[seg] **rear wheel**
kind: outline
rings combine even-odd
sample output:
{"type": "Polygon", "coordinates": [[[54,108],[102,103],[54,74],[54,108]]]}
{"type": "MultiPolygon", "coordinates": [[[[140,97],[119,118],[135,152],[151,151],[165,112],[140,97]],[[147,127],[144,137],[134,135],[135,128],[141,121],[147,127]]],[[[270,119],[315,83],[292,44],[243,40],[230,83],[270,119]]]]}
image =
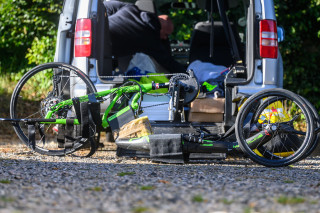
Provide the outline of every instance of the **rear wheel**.
{"type": "MultiPolygon", "coordinates": [[[[305,98],[300,96],[301,98],[305,103],[311,112],[313,117],[315,128],[320,127],[320,118],[318,113],[314,106],[306,99],[305,98]]],[[[314,151],[315,153],[315,151],[319,145],[320,133],[316,134],[315,133],[314,139],[310,146],[309,150],[306,152],[305,157],[311,156],[314,151]]]]}
{"type": "MultiPolygon", "coordinates": [[[[96,92],[94,85],[84,73],[75,67],[61,63],[50,63],[37,66],[24,75],[18,83],[13,93],[10,104],[10,114],[12,119],[29,118],[44,118],[50,107],[70,98],[96,92]]],[[[59,146],[57,142],[57,131],[61,130],[62,126],[51,124],[38,124],[36,130],[35,146],[34,150],[40,154],[61,156],[72,153],[84,147],[89,148],[89,151],[84,156],[90,155],[94,153],[96,147],[94,139],[78,139],[72,146],[67,148],[64,144],[59,146]]],[[[28,125],[23,122],[15,122],[14,127],[15,131],[21,140],[28,146],[28,125]]],[[[76,118],[74,107],[70,106],[71,107],[65,107],[57,112],[51,117],[54,119],[76,118]]],[[[78,135],[73,133],[72,137],[77,137],[78,135]]]]}
{"type": "Polygon", "coordinates": [[[314,135],[314,125],[313,116],[303,100],[297,95],[289,91],[281,89],[271,89],[262,91],[255,94],[248,99],[241,108],[236,120],[236,136],[241,149],[254,161],[265,166],[276,167],[289,165],[303,158],[310,148],[313,143],[314,135]],[[260,133],[264,133],[259,143],[251,143],[252,136],[260,133]]]}

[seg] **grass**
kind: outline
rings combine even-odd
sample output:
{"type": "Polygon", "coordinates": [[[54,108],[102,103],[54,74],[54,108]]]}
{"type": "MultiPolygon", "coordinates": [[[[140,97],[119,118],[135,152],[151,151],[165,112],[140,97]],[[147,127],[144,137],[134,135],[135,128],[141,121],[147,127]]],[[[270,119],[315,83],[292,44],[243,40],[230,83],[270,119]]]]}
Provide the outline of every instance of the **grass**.
{"type": "Polygon", "coordinates": [[[100,187],[93,187],[86,189],[90,191],[101,192],[102,190],[102,188],[100,187]]]}
{"type": "Polygon", "coordinates": [[[11,184],[11,181],[10,180],[2,179],[4,180],[0,180],[0,183],[5,184],[11,184]]]}
{"type": "Polygon", "coordinates": [[[132,212],[135,213],[140,213],[145,212],[149,210],[149,208],[140,206],[138,207],[136,207],[132,209],[132,212]]]}
{"type": "Polygon", "coordinates": [[[157,187],[149,185],[148,185],[144,186],[141,186],[140,189],[143,190],[153,190],[157,187]]]}
{"type": "Polygon", "coordinates": [[[10,197],[6,197],[2,196],[1,198],[0,196],[0,201],[7,203],[14,202],[15,200],[15,198],[10,197]]]}
{"type": "Polygon", "coordinates": [[[205,199],[200,195],[196,195],[192,197],[192,202],[196,202],[200,203],[205,201],[205,199]]]}
{"type": "Polygon", "coordinates": [[[251,213],[252,212],[252,208],[248,206],[246,208],[245,206],[244,213],[251,213]]]}
{"type": "Polygon", "coordinates": [[[230,205],[234,202],[231,200],[229,200],[225,198],[223,200],[222,198],[222,203],[226,205],[230,205]]]}
{"type": "Polygon", "coordinates": [[[285,180],[282,182],[287,183],[294,183],[294,181],[292,180],[285,180]]]}
{"type": "Polygon", "coordinates": [[[134,172],[121,172],[116,175],[122,177],[124,176],[137,174],[134,172]]]}
{"type": "Polygon", "coordinates": [[[305,202],[305,198],[299,197],[294,197],[282,196],[278,198],[277,201],[278,203],[286,205],[294,204],[298,204],[303,203],[305,202]]]}

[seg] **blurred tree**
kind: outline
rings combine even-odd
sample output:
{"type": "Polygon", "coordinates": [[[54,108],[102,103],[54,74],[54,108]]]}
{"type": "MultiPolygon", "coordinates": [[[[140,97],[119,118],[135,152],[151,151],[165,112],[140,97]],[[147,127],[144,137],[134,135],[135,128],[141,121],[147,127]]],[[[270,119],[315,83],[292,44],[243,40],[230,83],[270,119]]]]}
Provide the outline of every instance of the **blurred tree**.
{"type": "Polygon", "coordinates": [[[0,9],[0,74],[11,72],[12,73],[18,72],[25,69],[30,64],[38,64],[53,60],[54,44],[59,16],[61,10],[62,4],[60,0],[1,0],[0,9]]]}
{"type": "Polygon", "coordinates": [[[284,63],[284,87],[305,97],[313,103],[320,110],[320,76],[318,72],[320,65],[320,52],[318,47],[320,46],[320,0],[275,0],[275,9],[277,16],[278,25],[282,26],[285,30],[285,41],[280,44],[280,51],[282,55],[284,63]]]}

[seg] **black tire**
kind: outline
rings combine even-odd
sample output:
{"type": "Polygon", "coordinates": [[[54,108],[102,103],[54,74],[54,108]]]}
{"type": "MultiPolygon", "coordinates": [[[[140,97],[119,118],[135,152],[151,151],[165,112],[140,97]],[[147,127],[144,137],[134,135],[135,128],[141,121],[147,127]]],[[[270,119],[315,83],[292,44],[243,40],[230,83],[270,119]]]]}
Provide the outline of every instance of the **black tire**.
{"type": "Polygon", "coordinates": [[[236,119],[235,133],[239,144],[242,151],[248,155],[253,161],[262,165],[270,167],[275,167],[286,166],[301,160],[309,150],[314,139],[314,125],[313,116],[310,110],[299,96],[289,91],[282,89],[268,89],[257,93],[250,97],[243,105],[240,110],[236,119]],[[258,144],[251,144],[247,143],[247,139],[258,132],[263,132],[272,128],[272,133],[268,140],[263,140],[258,144]],[[265,153],[259,153],[259,149],[265,153]],[[259,122],[256,121],[259,117],[259,122]]]}
{"type": "MultiPolygon", "coordinates": [[[[32,69],[23,76],[16,86],[11,98],[10,107],[10,115],[12,119],[29,118],[44,118],[48,107],[75,96],[83,95],[96,92],[96,88],[88,77],[80,70],[70,65],[62,63],[46,63],[38,66],[32,69]],[[76,94],[70,95],[73,93],[78,93],[76,94]]],[[[56,156],[61,156],[72,153],[78,150],[88,144],[94,149],[96,144],[93,140],[85,139],[75,143],[72,148],[59,148],[56,139],[56,135],[53,130],[53,125],[45,124],[41,124],[44,129],[45,140],[42,139],[37,129],[36,134],[36,145],[34,151],[42,154],[56,156]]],[[[14,130],[22,141],[28,146],[28,126],[23,122],[16,122],[14,125],[14,130]]],[[[52,118],[65,118],[69,117],[76,118],[73,106],[68,109],[63,109],[59,111],[59,113],[54,114],[52,118]]]]}
{"type": "MultiPolygon", "coordinates": [[[[301,96],[300,97],[305,103],[311,112],[313,117],[315,128],[320,127],[320,118],[318,112],[315,108],[308,100],[301,96]]],[[[312,154],[316,149],[319,145],[320,133],[316,134],[315,134],[313,142],[310,145],[310,147],[308,151],[306,152],[304,157],[308,157],[308,156],[312,155],[312,154]]]]}
{"type": "MultiPolygon", "coordinates": [[[[312,117],[313,122],[314,120],[314,126],[316,127],[320,127],[320,120],[319,115],[316,109],[315,108],[308,100],[301,96],[299,96],[308,108],[310,110],[312,117]]],[[[267,99],[269,100],[264,100],[264,101],[260,106],[259,104],[259,109],[258,109],[254,118],[254,122],[257,122],[257,118],[258,119],[260,114],[262,111],[266,106],[266,104],[269,105],[273,102],[275,102],[279,100],[279,97],[271,97],[267,99]]],[[[316,134],[315,133],[314,140],[309,144],[310,148],[300,160],[311,155],[318,146],[319,143],[320,133],[316,134]]],[[[272,157],[276,157],[278,156],[274,156],[262,147],[258,148],[258,150],[260,153],[265,152],[264,157],[270,158],[272,157]]],[[[281,138],[275,138],[278,140],[281,138]]],[[[293,138],[295,136],[292,136],[292,140],[293,138]]]]}

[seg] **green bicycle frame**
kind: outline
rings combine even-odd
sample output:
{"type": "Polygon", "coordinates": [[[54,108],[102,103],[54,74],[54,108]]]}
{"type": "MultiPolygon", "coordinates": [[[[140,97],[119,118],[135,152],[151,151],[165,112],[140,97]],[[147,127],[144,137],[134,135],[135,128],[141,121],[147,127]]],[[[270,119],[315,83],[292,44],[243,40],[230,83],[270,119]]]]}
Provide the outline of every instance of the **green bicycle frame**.
{"type": "MultiPolygon", "coordinates": [[[[101,98],[106,96],[112,93],[116,94],[105,111],[102,117],[102,127],[106,129],[109,125],[107,121],[108,116],[110,112],[114,106],[117,100],[125,93],[137,93],[133,98],[131,105],[132,109],[137,110],[139,106],[138,101],[140,97],[140,86],[143,93],[146,93],[152,90],[154,90],[160,88],[168,88],[168,83],[162,84],[161,83],[159,88],[159,84],[151,83],[147,84],[141,84],[139,87],[138,85],[126,86],[118,88],[114,88],[110,90],[107,90],[95,93],[94,94],[96,98],[101,98]]],[[[45,119],[52,119],[53,114],[57,112],[61,109],[67,106],[72,106],[73,104],[72,98],[67,100],[63,101],[52,107],[51,108],[47,113],[45,117],[45,119]]],[[[67,119],[56,119],[56,121],[54,122],[42,122],[40,123],[49,124],[64,124],[65,126],[67,119]]],[[[88,95],[84,95],[84,96],[79,97],[79,102],[85,102],[89,101],[88,95]]],[[[78,119],[74,119],[74,125],[80,125],[78,119]]]]}

